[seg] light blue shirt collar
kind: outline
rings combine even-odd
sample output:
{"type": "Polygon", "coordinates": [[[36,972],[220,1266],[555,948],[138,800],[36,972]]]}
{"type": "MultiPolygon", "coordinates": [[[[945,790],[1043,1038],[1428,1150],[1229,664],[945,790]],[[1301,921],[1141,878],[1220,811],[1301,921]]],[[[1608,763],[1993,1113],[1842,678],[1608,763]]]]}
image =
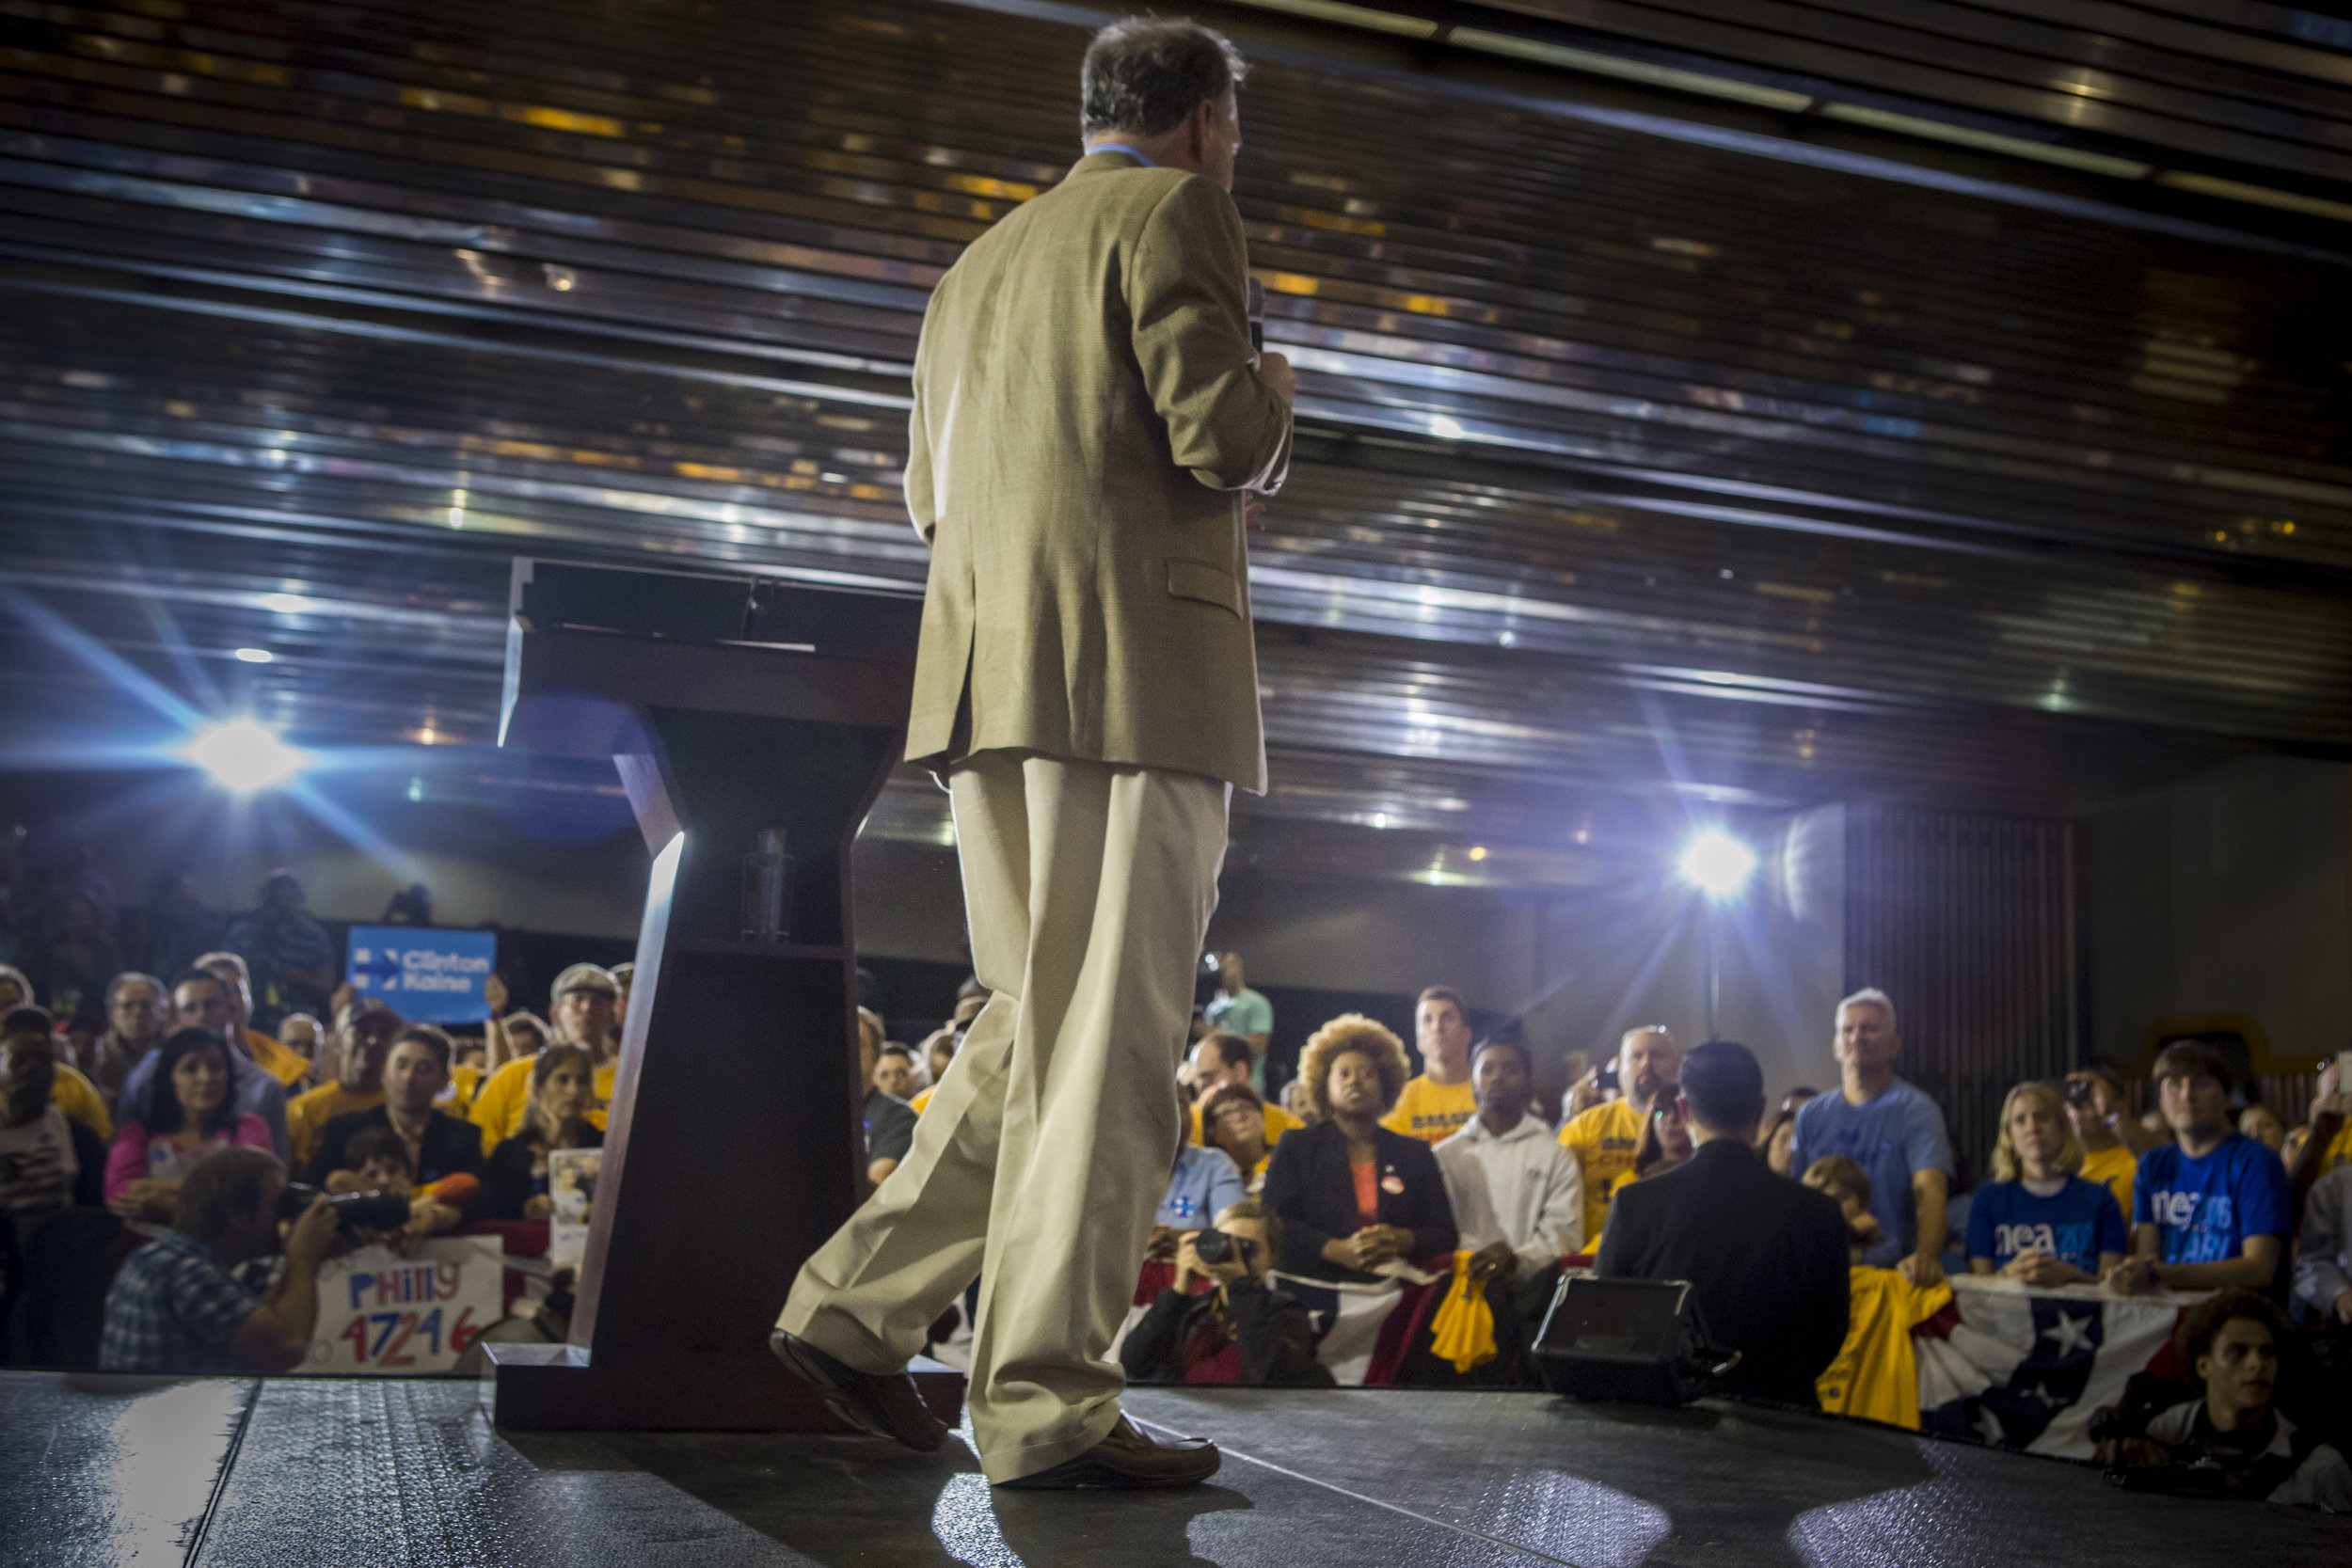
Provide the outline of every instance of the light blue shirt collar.
{"type": "Polygon", "coordinates": [[[1156,162],[1131,146],[1118,143],[1102,143],[1086,149],[1086,155],[1089,156],[1102,152],[1120,152],[1136,158],[1147,167],[1159,167],[1156,162]]]}

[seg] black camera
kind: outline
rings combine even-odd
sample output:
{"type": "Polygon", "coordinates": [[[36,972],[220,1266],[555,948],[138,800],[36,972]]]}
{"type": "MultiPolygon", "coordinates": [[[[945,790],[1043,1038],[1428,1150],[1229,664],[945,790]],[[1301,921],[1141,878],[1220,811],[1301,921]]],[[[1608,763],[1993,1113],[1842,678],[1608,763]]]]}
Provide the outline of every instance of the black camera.
{"type": "Polygon", "coordinates": [[[2067,1103],[2079,1106],[2091,1104],[2094,1089],[2092,1081],[2087,1078],[2070,1078],[2063,1085],[2063,1099],[2067,1103]]]}
{"type": "Polygon", "coordinates": [[[1194,1253],[1204,1265],[1221,1266],[1237,1261],[1247,1266],[1254,1257],[1257,1243],[1253,1239],[1235,1235],[1217,1229],[1209,1229],[1199,1233],[1193,1240],[1194,1253]]]}
{"type": "Polygon", "coordinates": [[[326,1196],[342,1232],[370,1230],[388,1231],[400,1229],[409,1219],[409,1200],[397,1194],[372,1193],[339,1195],[323,1195],[320,1189],[302,1183],[289,1182],[284,1188],[277,1206],[279,1219],[297,1219],[319,1196],[326,1196]]]}

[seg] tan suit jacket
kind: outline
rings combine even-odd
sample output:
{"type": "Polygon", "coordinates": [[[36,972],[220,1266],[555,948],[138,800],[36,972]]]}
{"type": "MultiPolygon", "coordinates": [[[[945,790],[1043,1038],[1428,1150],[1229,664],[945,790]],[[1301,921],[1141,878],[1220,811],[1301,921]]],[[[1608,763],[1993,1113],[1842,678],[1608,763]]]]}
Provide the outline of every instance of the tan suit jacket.
{"type": "Polygon", "coordinates": [[[1084,157],[1061,184],[1013,212],[969,247],[933,293],[918,350],[905,491],[914,525],[931,547],[907,759],[941,768],[974,752],[1005,749],[1202,774],[1263,794],[1266,780],[1248,589],[1241,491],[1273,492],[1286,474],[1291,442],[1288,406],[1258,379],[1246,320],[1246,242],[1233,200],[1211,180],[1109,151],[1084,157]]]}

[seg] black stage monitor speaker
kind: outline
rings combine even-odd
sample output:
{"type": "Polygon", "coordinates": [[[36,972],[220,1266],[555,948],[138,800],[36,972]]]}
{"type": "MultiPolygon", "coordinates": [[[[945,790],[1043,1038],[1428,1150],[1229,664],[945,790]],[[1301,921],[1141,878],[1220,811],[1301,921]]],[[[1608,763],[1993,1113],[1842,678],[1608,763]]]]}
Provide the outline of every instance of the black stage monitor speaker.
{"type": "Polygon", "coordinates": [[[1571,1276],[1562,1280],[1537,1337],[1534,1354],[1546,1385],[1556,1394],[1584,1400],[1677,1406],[1713,1392],[1720,1379],[1740,1360],[1739,1353],[1716,1346],[1708,1335],[1692,1286],[1688,1281],[1654,1281],[1571,1276]]]}

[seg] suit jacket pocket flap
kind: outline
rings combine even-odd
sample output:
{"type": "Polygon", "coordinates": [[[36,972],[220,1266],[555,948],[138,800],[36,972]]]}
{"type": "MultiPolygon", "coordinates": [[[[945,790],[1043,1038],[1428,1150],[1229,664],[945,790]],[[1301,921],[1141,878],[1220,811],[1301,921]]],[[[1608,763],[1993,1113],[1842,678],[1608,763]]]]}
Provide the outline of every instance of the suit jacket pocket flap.
{"type": "Polygon", "coordinates": [[[1168,562],[1168,593],[1173,596],[1199,600],[1220,606],[1238,616],[1243,612],[1239,585],[1231,574],[1202,562],[1175,560],[1168,562]]]}

